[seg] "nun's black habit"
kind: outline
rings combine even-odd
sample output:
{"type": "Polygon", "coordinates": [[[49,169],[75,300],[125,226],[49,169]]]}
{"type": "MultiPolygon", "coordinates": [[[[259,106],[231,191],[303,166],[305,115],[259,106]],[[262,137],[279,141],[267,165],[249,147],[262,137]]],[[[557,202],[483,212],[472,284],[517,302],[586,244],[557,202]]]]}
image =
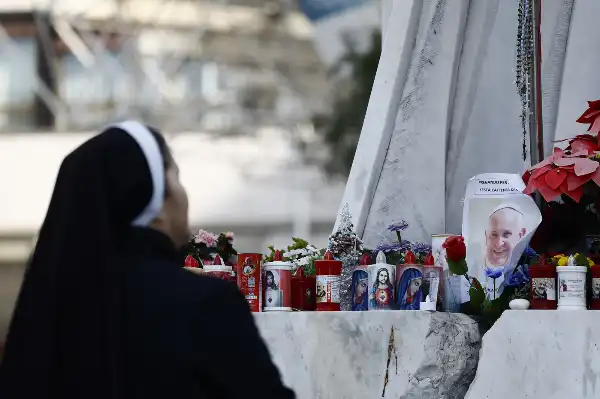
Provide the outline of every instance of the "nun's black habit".
{"type": "Polygon", "coordinates": [[[162,207],[165,191],[165,159],[170,159],[163,137],[135,122],[127,122],[110,128],[85,143],[66,157],[60,168],[51,202],[14,311],[0,372],[0,399],[39,399],[234,398],[293,398],[294,394],[283,386],[279,375],[259,334],[243,297],[232,283],[188,273],[182,268],[178,252],[169,237],[148,227],[162,207]]]}

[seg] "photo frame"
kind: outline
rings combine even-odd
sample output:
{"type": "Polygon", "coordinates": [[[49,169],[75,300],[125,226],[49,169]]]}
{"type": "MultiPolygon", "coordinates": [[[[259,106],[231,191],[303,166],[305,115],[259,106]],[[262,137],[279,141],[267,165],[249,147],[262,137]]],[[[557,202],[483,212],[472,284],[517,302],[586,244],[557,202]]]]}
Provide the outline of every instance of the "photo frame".
{"type": "MultiPolygon", "coordinates": [[[[478,279],[486,291],[487,297],[494,298],[501,294],[504,280],[514,269],[541,221],[541,214],[534,200],[522,192],[526,186],[518,174],[487,173],[474,176],[467,184],[464,203],[462,229],[467,251],[468,275],[478,279]]],[[[468,290],[470,284],[464,278],[461,284],[461,302],[469,302],[468,290]]]]}

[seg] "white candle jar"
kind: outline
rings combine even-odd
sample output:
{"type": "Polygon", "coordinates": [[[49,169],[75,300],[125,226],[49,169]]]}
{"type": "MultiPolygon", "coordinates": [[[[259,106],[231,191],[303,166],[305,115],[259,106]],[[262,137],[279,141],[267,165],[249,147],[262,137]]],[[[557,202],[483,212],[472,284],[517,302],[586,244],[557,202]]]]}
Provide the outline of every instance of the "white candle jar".
{"type": "Polygon", "coordinates": [[[558,310],[586,310],[586,283],[588,267],[584,266],[557,266],[558,300],[558,310]]]}

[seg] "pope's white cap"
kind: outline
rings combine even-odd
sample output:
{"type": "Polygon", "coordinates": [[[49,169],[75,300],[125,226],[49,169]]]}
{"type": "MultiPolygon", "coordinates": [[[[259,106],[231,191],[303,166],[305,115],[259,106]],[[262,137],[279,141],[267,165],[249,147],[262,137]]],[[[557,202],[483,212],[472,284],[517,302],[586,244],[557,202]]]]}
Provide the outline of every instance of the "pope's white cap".
{"type": "Polygon", "coordinates": [[[499,211],[505,209],[511,209],[521,214],[522,215],[524,215],[523,211],[518,206],[513,203],[503,203],[494,208],[493,210],[490,214],[490,216],[499,211]]]}

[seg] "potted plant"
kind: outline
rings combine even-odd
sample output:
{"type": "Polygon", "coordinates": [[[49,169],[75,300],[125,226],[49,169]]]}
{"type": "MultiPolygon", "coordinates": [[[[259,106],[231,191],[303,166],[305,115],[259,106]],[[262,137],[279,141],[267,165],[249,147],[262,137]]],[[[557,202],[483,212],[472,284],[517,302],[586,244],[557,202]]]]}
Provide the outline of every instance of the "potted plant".
{"type": "Polygon", "coordinates": [[[552,155],[530,169],[522,176],[527,186],[523,193],[530,194],[539,192],[546,202],[542,209],[543,220],[531,241],[531,246],[541,253],[553,254],[564,253],[589,253],[590,239],[586,244],[586,237],[600,236],[600,141],[598,135],[600,131],[600,100],[588,102],[588,108],[579,118],[577,122],[589,124],[588,132],[563,141],[569,141],[565,149],[555,148],[552,155]]]}
{"type": "Polygon", "coordinates": [[[210,232],[200,229],[197,233],[193,235],[183,249],[188,254],[185,263],[185,267],[197,267],[202,268],[205,266],[212,265],[217,254],[224,263],[228,266],[233,266],[236,261],[237,251],[233,248],[234,240],[234,233],[229,232],[216,235],[210,232]]]}

